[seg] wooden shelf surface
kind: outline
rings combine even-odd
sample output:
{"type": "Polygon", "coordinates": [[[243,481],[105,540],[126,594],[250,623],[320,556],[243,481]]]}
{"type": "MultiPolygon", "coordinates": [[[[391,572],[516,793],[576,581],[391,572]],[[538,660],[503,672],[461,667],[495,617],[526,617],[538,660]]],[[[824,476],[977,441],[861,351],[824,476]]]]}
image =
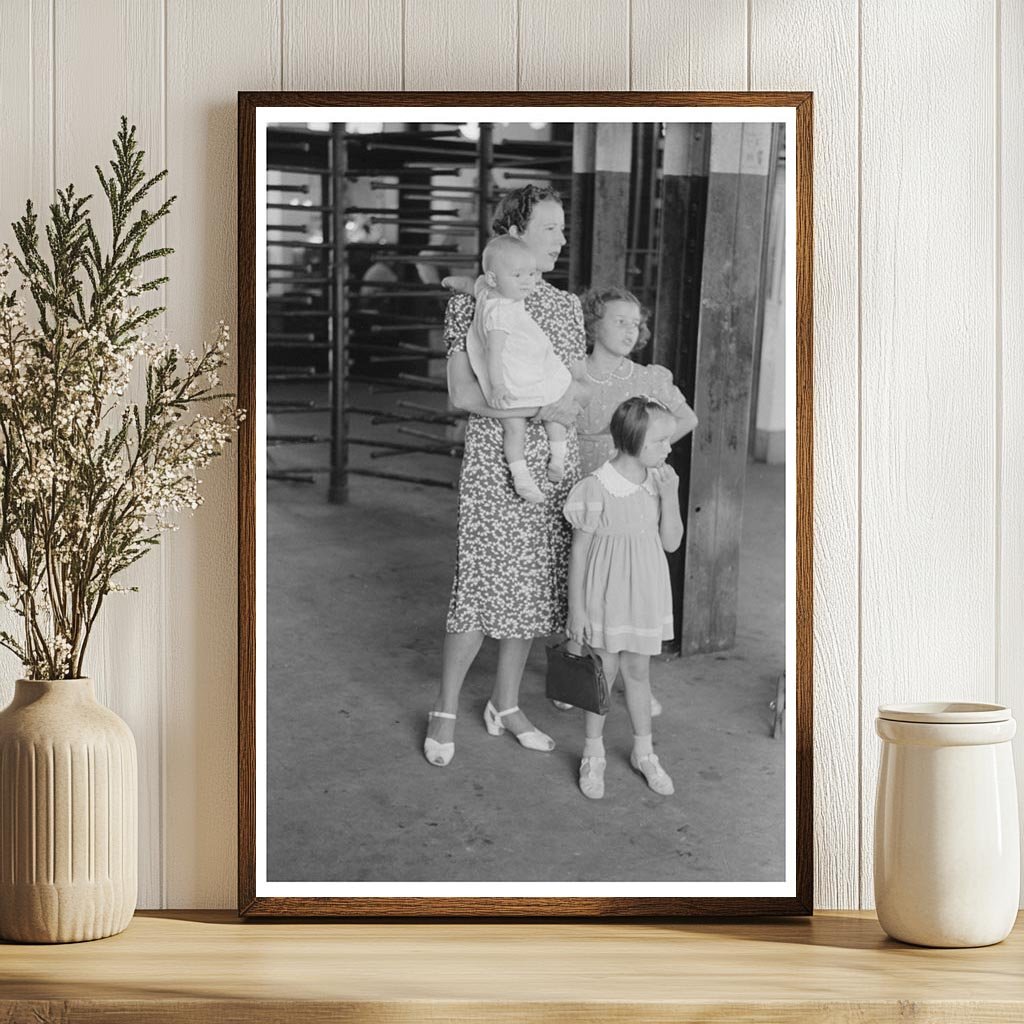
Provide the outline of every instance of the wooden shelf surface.
{"type": "Polygon", "coordinates": [[[931,951],[887,940],[870,912],[824,912],[808,918],[750,922],[672,922],[502,923],[239,921],[232,912],[140,912],[125,933],[102,941],[61,946],[0,945],[0,1023],[172,1022],[232,1024],[251,1021],[324,1022],[519,1022],[731,1021],[770,1024],[786,1021],[870,1024],[889,1021],[966,1022],[1024,1022],[1024,918],[1004,943],[980,949],[931,951]]]}

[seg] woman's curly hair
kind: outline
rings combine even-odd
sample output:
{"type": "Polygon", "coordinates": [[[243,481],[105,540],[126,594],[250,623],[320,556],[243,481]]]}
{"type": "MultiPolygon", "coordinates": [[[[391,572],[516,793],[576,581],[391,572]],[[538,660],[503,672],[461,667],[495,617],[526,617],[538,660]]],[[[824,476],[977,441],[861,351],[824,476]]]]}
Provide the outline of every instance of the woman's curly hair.
{"type": "Polygon", "coordinates": [[[599,288],[591,288],[580,297],[583,311],[587,351],[593,350],[596,325],[605,315],[606,307],[609,302],[619,301],[634,304],[639,308],[641,321],[637,341],[632,351],[637,351],[645,346],[651,337],[651,332],[647,323],[650,313],[634,295],[626,289],[614,286],[599,288]]]}
{"type": "Polygon", "coordinates": [[[508,234],[510,227],[515,226],[519,232],[525,231],[528,222],[535,206],[540,202],[553,201],[562,206],[562,198],[558,191],[551,187],[530,184],[509,192],[502,197],[495,210],[491,226],[494,235],[508,234]]]}

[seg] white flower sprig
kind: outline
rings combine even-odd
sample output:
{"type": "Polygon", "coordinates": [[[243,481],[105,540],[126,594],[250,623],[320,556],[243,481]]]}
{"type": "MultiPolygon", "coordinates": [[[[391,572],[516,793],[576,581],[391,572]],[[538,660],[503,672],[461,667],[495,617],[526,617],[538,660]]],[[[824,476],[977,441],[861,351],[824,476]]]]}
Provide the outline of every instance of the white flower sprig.
{"type": "Polygon", "coordinates": [[[0,246],[0,599],[21,619],[20,637],[0,630],[0,644],[19,656],[31,679],[80,677],[89,637],[106,594],[125,590],[113,579],[158,542],[161,531],[176,528],[172,513],[193,510],[200,504],[198,472],[222,452],[243,417],[230,394],[219,391],[219,371],[227,361],[229,330],[222,322],[214,340],[184,357],[175,346],[148,338],[145,327],[163,309],[141,309],[137,299],[167,279],[143,281],[142,266],[172,251],[141,249],[148,229],[169,210],[173,197],[153,212],[132,213],[163,173],[146,179],[133,128],[122,118],[110,179],[96,168],[109,203],[114,231],[109,252],[101,248],[84,203],[71,188],[59,193],[46,230],[49,260],[42,256],[32,205],[14,226],[21,254],[0,246]],[[145,401],[133,402],[127,397],[137,365],[145,368],[145,401]],[[23,296],[27,289],[35,303],[36,315],[31,323],[23,296]],[[20,288],[12,285],[15,270],[24,278],[20,288]],[[212,406],[213,412],[197,411],[199,404],[212,406]]]}

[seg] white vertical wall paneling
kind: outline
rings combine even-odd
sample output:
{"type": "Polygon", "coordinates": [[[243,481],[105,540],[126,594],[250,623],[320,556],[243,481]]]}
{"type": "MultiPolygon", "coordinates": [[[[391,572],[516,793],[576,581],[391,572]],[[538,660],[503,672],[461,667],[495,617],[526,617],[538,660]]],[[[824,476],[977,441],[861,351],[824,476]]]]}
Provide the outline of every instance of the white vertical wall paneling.
{"type": "MultiPolygon", "coordinates": [[[[1024,156],[1017,127],[1024,119],[1024,7],[1008,0],[965,5],[944,0],[925,8],[889,0],[862,0],[859,52],[853,5],[750,0],[749,32],[745,0],[688,2],[625,0],[504,0],[498,5],[407,0],[405,26],[400,25],[401,0],[222,0],[5,0],[0,38],[0,237],[30,194],[45,206],[55,181],[93,188],[92,163],[104,160],[122,109],[138,125],[150,167],[170,165],[169,190],[181,196],[169,223],[168,333],[187,348],[235,316],[235,96],[237,89],[316,88],[711,89],[750,86],[816,91],[816,851],[819,906],[870,905],[873,801],[877,759],[873,709],[882,701],[943,695],[1002,700],[1024,713],[1024,394],[1018,385],[1024,374],[1024,156]],[[857,280],[857,124],[855,71],[862,73],[861,227],[862,279],[857,280]],[[861,436],[858,443],[856,327],[860,308],[861,436]],[[858,449],[862,466],[860,519],[856,502],[858,449]],[[856,771],[857,706],[863,759],[856,771]],[[863,575],[858,593],[856,531],[863,575]],[[858,651],[858,595],[864,631],[858,651]],[[857,801],[865,829],[857,836],[857,801]]],[[[235,869],[235,463],[233,450],[205,475],[206,505],[136,571],[141,594],[113,600],[92,668],[112,705],[133,723],[143,766],[142,905],[233,906],[235,869]],[[161,742],[160,691],[167,686],[161,742]]],[[[0,657],[3,702],[20,667],[0,657]]]]}
{"type": "MultiPolygon", "coordinates": [[[[166,900],[170,907],[221,907],[234,905],[236,868],[236,611],[237,605],[236,448],[233,444],[203,475],[205,503],[168,541],[166,648],[168,685],[166,738],[168,763],[165,790],[167,835],[166,900]]],[[[214,5],[198,0],[167,0],[167,145],[171,191],[180,196],[168,224],[168,241],[177,251],[169,261],[168,322],[170,336],[186,349],[214,335],[219,319],[234,324],[236,313],[236,91],[278,89],[281,81],[280,7],[276,0],[222,0],[214,5]]],[[[235,369],[231,365],[221,377],[233,381],[235,369]]]]}
{"type": "Polygon", "coordinates": [[[519,89],[526,90],[624,90],[629,88],[630,36],[629,4],[620,0],[519,0],[519,89]]]}
{"type": "Polygon", "coordinates": [[[23,213],[25,201],[31,198],[38,208],[49,201],[52,176],[51,127],[52,90],[51,9],[50,0],[9,0],[3,7],[3,30],[0,34],[0,137],[5,157],[0,164],[0,242],[14,246],[14,237],[8,225],[23,213]]]}
{"type": "Polygon", "coordinates": [[[1014,743],[1018,789],[1024,813],[1024,599],[1024,393],[1024,194],[1024,148],[1021,144],[1021,126],[1024,122],[1024,4],[1011,0],[1000,3],[1001,21],[999,28],[1001,87],[999,92],[1001,137],[1000,154],[996,216],[1001,225],[998,238],[1001,286],[999,317],[1001,329],[1001,538],[999,648],[996,699],[1013,707],[1019,726],[1018,738],[1014,743]]]}
{"type": "Polygon", "coordinates": [[[399,90],[402,86],[402,0],[338,0],[325,6],[322,0],[282,0],[283,50],[283,89],[288,90],[399,90]]]}
{"type": "MultiPolygon", "coordinates": [[[[89,206],[103,242],[110,242],[109,209],[93,167],[99,164],[107,174],[121,114],[138,127],[140,147],[147,151],[147,169],[152,173],[163,167],[162,87],[163,17],[161,0],[57,0],[54,11],[55,69],[54,84],[56,184],[62,188],[73,182],[79,195],[93,193],[89,206]]],[[[163,630],[165,592],[160,553],[151,552],[118,578],[119,585],[139,588],[138,594],[108,594],[90,641],[84,671],[95,679],[97,697],[125,719],[133,730],[138,750],[139,778],[139,906],[158,907],[162,901],[163,836],[161,811],[164,669],[159,640],[163,630]]],[[[126,398],[144,402],[145,390],[141,373],[126,398]]],[[[147,305],[161,302],[163,295],[144,296],[147,305]]],[[[150,204],[162,201],[164,191],[157,189],[150,204]]],[[[154,232],[151,248],[161,244],[160,232],[154,232]]],[[[160,272],[151,267],[151,278],[160,272]]]]}
{"type": "MultiPolygon", "coordinates": [[[[3,30],[0,34],[0,137],[4,158],[0,160],[0,243],[17,249],[11,223],[23,214],[26,200],[31,199],[38,210],[44,212],[51,195],[52,167],[52,14],[50,0],[15,0],[5,5],[3,13],[3,30]]],[[[0,707],[6,706],[13,695],[14,681],[23,675],[21,663],[13,653],[0,647],[0,707]]],[[[18,636],[20,620],[5,608],[0,608],[0,627],[18,636]]]]}
{"type": "Polygon", "coordinates": [[[411,90],[513,90],[516,82],[516,0],[461,0],[456,5],[443,0],[414,0],[404,4],[404,88],[411,90]]]}
{"type": "Polygon", "coordinates": [[[861,476],[862,652],[862,905],[873,905],[871,856],[878,745],[872,726],[878,703],[939,698],[992,699],[995,687],[996,421],[994,291],[994,12],[991,4],[965,4],[948,0],[925,7],[892,0],[875,0],[862,6],[862,89],[861,476]]]}
{"type": "Polygon", "coordinates": [[[632,78],[630,88],[638,90],[729,90],[746,88],[748,52],[746,42],[747,0],[690,0],[684,4],[676,0],[632,0],[632,78]]]}
{"type": "Polygon", "coordinates": [[[814,626],[815,901],[821,908],[847,908],[859,906],[859,782],[858,547],[857,518],[858,487],[857,174],[858,146],[857,7],[823,0],[754,0],[751,13],[751,89],[811,90],[815,93],[814,184],[815,266],[814,325],[815,329],[814,626]],[[792,45],[797,40],[832,40],[832,46],[792,45]]]}

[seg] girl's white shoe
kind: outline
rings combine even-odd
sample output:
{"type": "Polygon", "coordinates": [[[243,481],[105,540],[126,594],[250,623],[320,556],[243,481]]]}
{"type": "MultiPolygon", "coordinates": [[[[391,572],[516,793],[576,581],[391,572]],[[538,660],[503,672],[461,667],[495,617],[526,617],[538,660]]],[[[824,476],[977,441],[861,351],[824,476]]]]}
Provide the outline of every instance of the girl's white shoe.
{"type": "Polygon", "coordinates": [[[604,795],[604,775],[606,764],[606,758],[601,756],[584,756],[581,760],[579,772],[579,786],[582,793],[590,799],[601,799],[604,795]]]}
{"type": "MultiPolygon", "coordinates": [[[[442,743],[427,736],[424,741],[424,756],[431,764],[441,767],[447,766],[453,759],[455,746],[453,741],[442,743]]],[[[428,723],[430,718],[441,718],[454,720],[458,717],[451,713],[431,711],[428,714],[428,723]]]]}
{"type": "MultiPolygon", "coordinates": [[[[536,728],[518,734],[512,733],[521,745],[529,749],[547,752],[554,750],[555,744],[551,737],[536,728]]],[[[498,713],[490,700],[484,710],[484,720],[488,733],[493,736],[499,736],[508,729],[500,719],[519,711],[520,707],[516,706],[498,713]]]]}
{"type": "Polygon", "coordinates": [[[648,785],[652,790],[660,795],[673,795],[674,787],[671,777],[661,767],[656,755],[652,753],[638,757],[634,752],[630,756],[630,763],[634,770],[643,775],[648,785]]]}

